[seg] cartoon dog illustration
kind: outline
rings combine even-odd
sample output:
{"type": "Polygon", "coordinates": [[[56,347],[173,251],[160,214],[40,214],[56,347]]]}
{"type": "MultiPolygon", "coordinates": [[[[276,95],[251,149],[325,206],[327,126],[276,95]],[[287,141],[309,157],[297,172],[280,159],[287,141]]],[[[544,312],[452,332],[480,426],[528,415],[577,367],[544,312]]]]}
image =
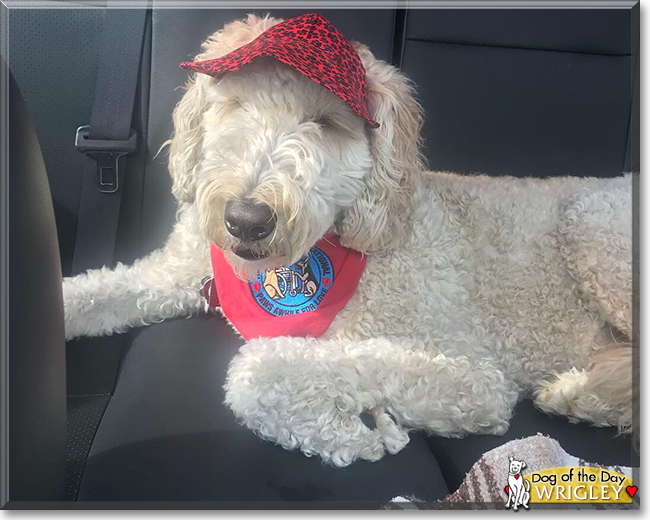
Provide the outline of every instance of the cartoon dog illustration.
{"type": "Polygon", "coordinates": [[[267,270],[265,272],[263,284],[264,288],[269,296],[274,300],[283,299],[285,296],[284,292],[281,290],[277,275],[276,270],[267,270]]]}
{"type": "Polygon", "coordinates": [[[507,509],[512,505],[513,510],[517,510],[520,505],[527,509],[529,509],[528,503],[530,498],[530,483],[524,480],[520,472],[526,467],[526,463],[523,461],[518,461],[511,456],[510,459],[507,490],[508,494],[508,500],[505,506],[507,509]]]}
{"type": "Polygon", "coordinates": [[[305,297],[309,298],[315,294],[317,290],[318,286],[315,276],[312,270],[309,265],[309,256],[295,263],[301,269],[303,274],[298,276],[303,283],[303,293],[305,297]]]}
{"type": "Polygon", "coordinates": [[[264,274],[263,286],[269,296],[274,300],[279,300],[283,299],[288,295],[292,297],[300,293],[309,298],[315,294],[318,288],[317,280],[312,270],[309,265],[309,256],[295,263],[295,267],[299,270],[295,270],[290,267],[281,267],[274,270],[267,270],[264,274]],[[282,278],[285,291],[282,290],[279,278],[282,278]]]}

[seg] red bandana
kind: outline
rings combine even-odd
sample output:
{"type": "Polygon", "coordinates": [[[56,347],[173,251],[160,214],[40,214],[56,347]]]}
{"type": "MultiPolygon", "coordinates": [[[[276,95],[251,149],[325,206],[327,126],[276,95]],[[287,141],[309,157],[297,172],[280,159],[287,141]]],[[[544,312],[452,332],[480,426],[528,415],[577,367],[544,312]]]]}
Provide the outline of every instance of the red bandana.
{"type": "Polygon", "coordinates": [[[207,280],[202,291],[212,308],[220,305],[225,316],[246,340],[261,337],[294,336],[301,337],[318,337],[325,333],[338,312],[343,309],[356,290],[366,263],[366,257],[354,250],[341,246],[337,235],[326,235],[310,251],[306,256],[291,266],[284,266],[262,273],[253,281],[243,281],[237,277],[222,252],[214,243],[210,248],[215,280],[207,280]]]}
{"type": "Polygon", "coordinates": [[[216,77],[228,72],[238,70],[259,56],[272,57],[292,67],[338,96],[375,129],[379,126],[369,114],[366,101],[367,89],[365,70],[358,54],[341,33],[322,16],[313,13],[296,17],[276,25],[264,32],[253,41],[217,59],[195,62],[183,62],[180,66],[186,69],[216,77]]]}

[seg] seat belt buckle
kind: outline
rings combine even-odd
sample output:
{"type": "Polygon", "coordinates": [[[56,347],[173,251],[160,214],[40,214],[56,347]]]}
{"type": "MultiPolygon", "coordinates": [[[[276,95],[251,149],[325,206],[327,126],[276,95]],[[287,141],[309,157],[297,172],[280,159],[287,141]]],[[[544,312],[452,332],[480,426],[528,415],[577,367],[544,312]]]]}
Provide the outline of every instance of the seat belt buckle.
{"type": "Polygon", "coordinates": [[[120,158],[137,150],[137,132],[131,128],[128,140],[119,140],[89,139],[89,124],[78,128],[76,132],[75,141],[75,146],[77,150],[90,156],[95,160],[97,168],[97,190],[103,193],[114,193],[118,191],[119,187],[119,176],[120,158]]]}

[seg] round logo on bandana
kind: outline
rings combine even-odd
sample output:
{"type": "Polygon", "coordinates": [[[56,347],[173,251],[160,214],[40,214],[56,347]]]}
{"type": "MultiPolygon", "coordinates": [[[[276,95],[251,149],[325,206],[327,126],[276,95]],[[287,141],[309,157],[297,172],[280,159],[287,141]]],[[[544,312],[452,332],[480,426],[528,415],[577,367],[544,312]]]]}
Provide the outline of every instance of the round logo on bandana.
{"type": "Polygon", "coordinates": [[[307,256],[290,266],[282,266],[272,270],[259,273],[257,279],[249,283],[251,292],[257,304],[268,313],[274,316],[283,316],[299,314],[316,310],[334,281],[334,271],[329,257],[318,247],[313,247],[307,256]]]}

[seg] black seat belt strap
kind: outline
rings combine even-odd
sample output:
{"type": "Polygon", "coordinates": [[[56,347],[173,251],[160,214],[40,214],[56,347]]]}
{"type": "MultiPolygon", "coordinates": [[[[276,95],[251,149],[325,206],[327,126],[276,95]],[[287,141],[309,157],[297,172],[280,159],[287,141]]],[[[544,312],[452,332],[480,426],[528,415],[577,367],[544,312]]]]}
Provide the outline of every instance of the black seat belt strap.
{"type": "Polygon", "coordinates": [[[113,260],[120,210],[125,156],[137,149],[137,134],[131,127],[131,123],[140,65],[147,9],[110,9],[106,11],[97,75],[94,101],[89,125],[78,128],[75,143],[77,149],[87,155],[83,176],[81,197],[72,269],[75,274],[85,270],[111,264],[113,260]]]}

